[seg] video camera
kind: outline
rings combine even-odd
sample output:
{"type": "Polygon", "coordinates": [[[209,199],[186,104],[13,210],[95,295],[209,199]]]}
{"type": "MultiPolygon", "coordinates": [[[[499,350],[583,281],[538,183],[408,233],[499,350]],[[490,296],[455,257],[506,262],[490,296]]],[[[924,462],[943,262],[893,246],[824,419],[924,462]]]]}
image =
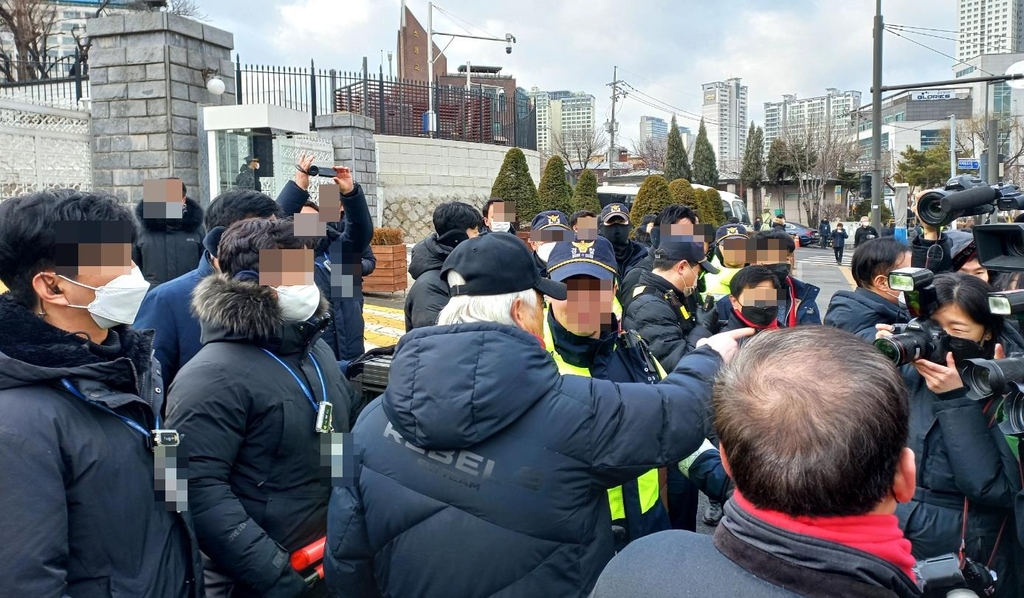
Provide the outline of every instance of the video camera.
{"type": "Polygon", "coordinates": [[[941,327],[930,318],[938,306],[936,291],[933,282],[934,276],[930,270],[923,268],[904,268],[891,271],[889,277],[890,289],[904,291],[908,310],[913,318],[908,324],[894,325],[894,335],[874,340],[874,345],[898,367],[912,363],[915,359],[924,359],[936,363],[945,364],[945,357],[949,350],[949,336],[941,327]]]}
{"type": "Polygon", "coordinates": [[[988,214],[998,211],[1019,210],[1024,209],[1024,197],[1016,185],[987,185],[980,179],[966,174],[949,180],[943,189],[935,189],[925,192],[918,198],[917,209],[919,218],[926,224],[936,227],[944,226],[961,217],[988,214]]]}
{"type": "Polygon", "coordinates": [[[991,596],[995,590],[995,583],[998,578],[997,574],[986,567],[965,557],[962,561],[953,553],[919,561],[915,565],[918,579],[924,584],[924,598],[955,596],[960,597],[971,596],[991,596]]]}

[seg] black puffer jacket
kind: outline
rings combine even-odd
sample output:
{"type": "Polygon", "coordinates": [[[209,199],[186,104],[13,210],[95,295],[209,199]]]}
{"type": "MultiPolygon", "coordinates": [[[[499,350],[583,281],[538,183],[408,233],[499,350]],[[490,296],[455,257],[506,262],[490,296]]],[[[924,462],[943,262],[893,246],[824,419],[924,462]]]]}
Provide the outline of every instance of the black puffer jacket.
{"type": "Polygon", "coordinates": [[[936,273],[950,271],[952,267],[952,240],[948,234],[941,232],[939,240],[926,240],[923,234],[917,236],[911,241],[912,259],[912,267],[927,268],[936,273]]]}
{"type": "Polygon", "coordinates": [[[204,212],[200,205],[191,199],[187,199],[185,209],[180,219],[143,218],[143,202],[138,203],[135,210],[136,217],[140,225],[137,240],[133,250],[133,260],[140,269],[147,280],[155,286],[176,278],[193,270],[204,251],[203,242],[205,231],[203,224],[204,212]]]}
{"type": "Polygon", "coordinates": [[[560,374],[552,358],[534,337],[515,327],[487,323],[421,328],[404,336],[395,353],[388,390],[364,410],[354,430],[356,483],[333,490],[325,570],[332,594],[339,597],[482,598],[585,597],[614,551],[607,490],[635,478],[651,468],[680,460],[695,450],[705,437],[711,385],[722,360],[707,346],[682,359],[675,371],[659,384],[623,384],[560,374]]]}
{"type": "MultiPolygon", "coordinates": [[[[413,248],[409,268],[409,272],[415,282],[408,292],[405,304],[406,331],[422,327],[436,325],[439,313],[447,305],[449,298],[449,285],[440,275],[444,262],[457,243],[448,240],[449,234],[440,239],[435,232],[413,248]]],[[[464,237],[465,233],[456,236],[464,237]]]]}
{"type": "Polygon", "coordinates": [[[154,501],[154,455],[147,438],[104,408],[131,419],[146,430],[154,429],[163,401],[159,369],[152,357],[152,331],[140,332],[118,325],[101,346],[93,345],[48,324],[5,294],[0,297],[0,537],[0,596],[70,596],[77,598],[121,596],[202,597],[202,564],[188,512],[174,513],[154,501]],[[91,405],[62,388],[63,378],[100,406],[91,405]]]}
{"type": "Polygon", "coordinates": [[[288,364],[319,402],[325,397],[313,359],[320,365],[328,401],[333,403],[334,426],[338,432],[348,431],[354,393],[335,365],[334,355],[320,336],[329,317],[326,299],[310,322],[283,322],[275,294],[268,287],[232,280],[222,274],[205,278],[194,291],[192,306],[202,325],[203,348],[182,369],[169,390],[168,422],[187,435],[189,442],[189,500],[200,544],[217,572],[245,584],[236,595],[262,595],[290,570],[288,554],[324,536],[330,486],[321,480],[320,437],[314,430],[316,411],[291,374],[266,351],[288,364]]]}
{"type": "MultiPolygon", "coordinates": [[[[915,453],[917,468],[917,490],[913,501],[898,506],[897,515],[918,560],[957,551],[960,545],[965,498],[969,502],[966,555],[976,562],[987,563],[995,550],[993,566],[1000,576],[998,588],[1017,587],[1021,556],[1012,536],[1014,498],[1021,490],[1021,473],[1005,437],[993,421],[998,405],[966,399],[964,388],[941,395],[932,392],[914,368],[905,365],[902,372],[910,393],[911,420],[909,446],[915,453]],[[997,538],[1004,525],[1003,537],[996,548],[997,538]]],[[[1007,333],[1000,338],[1007,352],[1020,351],[1019,338],[1013,340],[1007,333]]]]}
{"type": "Polygon", "coordinates": [[[652,248],[647,255],[632,266],[626,273],[620,282],[619,287],[619,298],[620,302],[625,302],[625,299],[630,296],[632,289],[636,287],[643,273],[652,271],[654,258],[652,248]]]}
{"type": "Polygon", "coordinates": [[[695,320],[696,306],[694,298],[682,296],[666,279],[651,272],[644,272],[624,305],[623,327],[637,332],[648,344],[651,351],[667,371],[674,368],[681,357],[693,350],[700,339],[711,335],[710,331],[695,320]],[[653,289],[655,294],[640,293],[641,287],[653,289]]]}
{"type": "Polygon", "coordinates": [[[853,333],[870,342],[874,342],[876,331],[875,324],[888,324],[905,323],[909,321],[909,314],[897,304],[888,301],[867,289],[858,288],[853,291],[839,291],[833,296],[824,319],[824,324],[853,333]]]}

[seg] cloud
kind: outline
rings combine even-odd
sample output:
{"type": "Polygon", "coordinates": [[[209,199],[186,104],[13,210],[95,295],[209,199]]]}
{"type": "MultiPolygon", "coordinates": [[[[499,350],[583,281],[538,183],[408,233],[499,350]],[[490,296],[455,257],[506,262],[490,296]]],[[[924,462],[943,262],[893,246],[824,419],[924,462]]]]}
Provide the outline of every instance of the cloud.
{"type": "MultiPolygon", "coordinates": [[[[765,101],[780,101],[783,94],[795,93],[800,97],[822,95],[828,87],[863,91],[865,103],[870,101],[873,3],[826,0],[788,0],[779,3],[756,0],[699,1],[695,0],[636,0],[625,4],[617,0],[444,0],[439,4],[456,19],[435,12],[435,27],[440,30],[499,36],[511,31],[519,40],[510,56],[502,43],[457,38],[446,51],[451,70],[470,59],[474,64],[500,66],[526,88],[583,90],[597,97],[597,123],[602,124],[610,110],[610,83],[615,65],[619,66],[619,78],[652,96],[685,110],[700,113],[702,83],[738,76],[749,87],[748,116],[760,122],[765,101]]],[[[285,66],[304,66],[313,58],[318,67],[356,72],[367,55],[371,70],[377,71],[381,51],[394,50],[402,0],[218,0],[206,9],[215,25],[233,30],[242,61],[285,66]]],[[[888,33],[885,37],[885,82],[902,83],[950,78],[953,61],[888,33]]],[[[947,30],[956,29],[955,3],[912,0],[885,0],[886,22],[947,30]]],[[[637,136],[640,115],[669,116],[628,97],[619,106],[620,133],[626,140],[637,136]]],[[[916,40],[949,55],[955,52],[950,33],[930,32],[935,37],[911,36],[916,40]]],[[[426,23],[427,0],[407,0],[408,7],[426,23]]],[[[696,130],[696,122],[681,120],[681,124],[696,130]]],[[[440,48],[449,40],[437,38],[440,48]]]]}

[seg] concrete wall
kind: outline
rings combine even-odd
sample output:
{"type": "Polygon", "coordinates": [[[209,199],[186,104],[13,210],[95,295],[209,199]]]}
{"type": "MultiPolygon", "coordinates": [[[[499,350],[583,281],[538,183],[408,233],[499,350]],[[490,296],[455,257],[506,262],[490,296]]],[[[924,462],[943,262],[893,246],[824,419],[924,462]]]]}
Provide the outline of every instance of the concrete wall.
{"type": "MultiPolygon", "coordinates": [[[[383,202],[383,226],[399,227],[404,231],[406,243],[418,242],[433,232],[432,213],[436,206],[443,202],[456,200],[469,203],[479,208],[490,196],[490,190],[509,148],[501,146],[422,138],[375,135],[378,164],[378,193],[383,202]]],[[[523,150],[535,184],[540,181],[540,153],[530,150],[523,150]]]]}

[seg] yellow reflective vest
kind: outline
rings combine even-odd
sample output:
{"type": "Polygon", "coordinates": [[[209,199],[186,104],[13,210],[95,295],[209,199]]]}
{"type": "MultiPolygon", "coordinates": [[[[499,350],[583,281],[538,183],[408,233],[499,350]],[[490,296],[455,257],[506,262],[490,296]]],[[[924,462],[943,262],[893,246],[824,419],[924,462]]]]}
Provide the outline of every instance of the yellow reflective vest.
{"type": "MultiPolygon", "coordinates": [[[[645,514],[660,501],[660,487],[658,469],[653,469],[641,475],[637,480],[640,502],[640,513],[645,514]]],[[[544,337],[545,345],[552,356],[561,374],[566,375],[574,375],[591,378],[590,370],[566,363],[556,350],[546,314],[544,320],[544,337]]],[[[623,519],[627,516],[623,498],[622,486],[608,490],[609,503],[612,521],[623,519]]],[[[665,373],[660,364],[655,360],[660,376],[664,377],[665,373]]]]}

